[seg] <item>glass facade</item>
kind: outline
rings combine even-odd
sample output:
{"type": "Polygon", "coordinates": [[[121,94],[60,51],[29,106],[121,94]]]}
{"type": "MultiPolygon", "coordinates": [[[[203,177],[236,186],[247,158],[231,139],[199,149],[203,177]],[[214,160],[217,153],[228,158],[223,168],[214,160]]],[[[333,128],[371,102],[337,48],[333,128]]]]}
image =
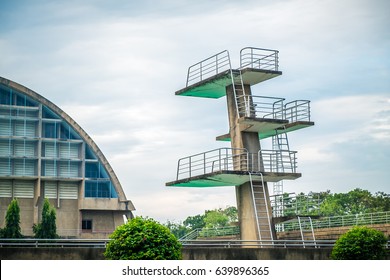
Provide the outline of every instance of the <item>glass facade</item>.
{"type": "Polygon", "coordinates": [[[12,192],[12,196],[32,197],[36,179],[40,178],[42,184],[45,188],[45,197],[51,198],[59,197],[77,200],[79,187],[83,181],[85,188],[83,196],[87,198],[118,198],[117,193],[107,171],[91,148],[73,128],[68,123],[52,110],[38,101],[4,84],[0,84],[0,197],[8,197],[12,192]]]}

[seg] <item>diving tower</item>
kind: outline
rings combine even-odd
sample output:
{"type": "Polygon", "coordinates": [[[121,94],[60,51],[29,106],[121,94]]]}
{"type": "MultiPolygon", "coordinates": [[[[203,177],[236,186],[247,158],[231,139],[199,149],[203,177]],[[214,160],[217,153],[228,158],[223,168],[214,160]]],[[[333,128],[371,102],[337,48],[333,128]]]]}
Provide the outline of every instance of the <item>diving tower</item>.
{"type": "Polygon", "coordinates": [[[219,141],[230,141],[231,148],[221,148],[199,153],[179,159],[177,169],[176,179],[165,184],[171,187],[196,187],[200,188],[226,186],[235,186],[241,238],[241,240],[259,240],[263,242],[272,242],[276,237],[268,188],[268,182],[281,185],[282,180],[294,180],[301,177],[301,173],[297,172],[297,152],[290,150],[287,134],[294,131],[315,125],[310,118],[310,100],[296,100],[288,102],[283,98],[256,95],[252,93],[252,86],[280,76],[278,51],[267,49],[248,47],[240,50],[240,67],[232,68],[229,52],[225,50],[193,65],[188,68],[186,86],[174,93],[179,96],[187,96],[216,99],[226,96],[229,122],[229,132],[215,138],[219,141]],[[262,139],[272,138],[272,150],[261,149],[262,139]]]}

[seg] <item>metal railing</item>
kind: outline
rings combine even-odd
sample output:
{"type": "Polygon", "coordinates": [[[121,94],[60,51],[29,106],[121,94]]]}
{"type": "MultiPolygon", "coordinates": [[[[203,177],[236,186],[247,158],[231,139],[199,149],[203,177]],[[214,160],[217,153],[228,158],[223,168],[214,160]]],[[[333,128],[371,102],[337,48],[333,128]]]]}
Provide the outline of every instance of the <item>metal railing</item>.
{"type": "Polygon", "coordinates": [[[196,83],[204,80],[220,73],[231,69],[231,66],[229,52],[226,50],[203,60],[189,67],[187,75],[186,87],[196,83]]]}
{"type": "MultiPolygon", "coordinates": [[[[212,247],[216,248],[253,247],[261,248],[268,247],[275,247],[284,248],[297,247],[295,248],[303,247],[307,248],[309,247],[322,248],[333,247],[336,241],[337,240],[317,240],[311,243],[307,240],[303,241],[304,240],[208,240],[202,239],[204,240],[179,240],[184,247],[212,247]]],[[[45,247],[56,248],[105,248],[110,240],[111,239],[0,239],[0,247],[12,247],[23,248],[30,247],[41,248],[45,247]]],[[[390,249],[390,242],[389,240],[385,246],[388,249],[390,249]]]]}
{"type": "Polygon", "coordinates": [[[187,157],[179,159],[178,163],[177,176],[177,180],[183,178],[187,178],[214,172],[226,170],[240,170],[240,167],[247,166],[248,153],[246,149],[221,148],[197,154],[187,157]]]}
{"type": "Polygon", "coordinates": [[[278,51],[276,50],[257,48],[249,47],[245,47],[240,52],[240,69],[247,68],[252,68],[256,69],[265,70],[278,71],[278,51]]]}
{"type": "Polygon", "coordinates": [[[297,162],[296,151],[282,150],[259,150],[258,156],[259,164],[263,162],[262,170],[268,172],[277,172],[296,173],[297,166],[297,162]]]}
{"type": "Polygon", "coordinates": [[[0,247],[62,247],[60,248],[67,247],[86,247],[105,248],[110,239],[46,239],[26,238],[14,239],[8,238],[0,239],[0,247]]]}
{"type": "Polygon", "coordinates": [[[278,150],[261,150],[257,153],[250,153],[245,149],[221,148],[179,159],[178,163],[176,180],[198,176],[220,171],[237,171],[260,172],[280,172],[282,165],[283,169],[283,172],[287,172],[295,173],[297,164],[296,157],[296,151],[278,150]]]}
{"type": "MultiPolygon", "coordinates": [[[[315,242],[311,242],[307,240],[303,241],[304,240],[182,240],[181,242],[184,247],[213,247],[218,248],[222,247],[227,248],[242,247],[265,248],[263,247],[276,248],[274,247],[285,248],[296,247],[307,248],[311,247],[316,248],[326,248],[333,247],[336,241],[337,240],[316,240],[315,242]]],[[[387,244],[388,249],[389,244],[387,244]]]]}
{"type": "Polygon", "coordinates": [[[237,98],[237,102],[238,110],[241,116],[260,118],[283,119],[284,115],[284,108],[283,104],[284,98],[280,98],[263,96],[257,96],[253,95],[249,96],[243,95],[239,95],[237,98]]]}
{"type": "MultiPolygon", "coordinates": [[[[224,50],[193,65],[188,68],[186,87],[211,77],[228,70],[232,70],[229,52],[224,50]]],[[[247,47],[240,50],[240,69],[247,68],[251,68],[263,70],[278,71],[278,51],[275,50],[247,47]]]]}
{"type": "MultiPolygon", "coordinates": [[[[385,224],[390,223],[390,212],[377,212],[373,213],[361,214],[351,215],[335,216],[323,217],[319,219],[313,219],[312,223],[314,229],[327,228],[339,227],[350,226],[364,225],[385,224]]],[[[299,224],[297,220],[292,220],[283,223],[283,231],[290,231],[299,230],[299,224]]]]}
{"type": "Polygon", "coordinates": [[[290,123],[300,121],[310,121],[311,116],[310,105],[310,101],[306,100],[297,100],[289,102],[284,105],[285,98],[270,97],[264,96],[257,96],[253,95],[251,96],[239,95],[236,97],[238,110],[240,117],[247,116],[245,117],[264,118],[271,119],[288,120],[290,123]]]}
{"type": "Polygon", "coordinates": [[[310,101],[306,100],[296,100],[285,104],[284,113],[284,119],[285,119],[289,120],[290,124],[291,122],[304,121],[310,121],[310,113],[311,115],[310,108],[310,101]]]}

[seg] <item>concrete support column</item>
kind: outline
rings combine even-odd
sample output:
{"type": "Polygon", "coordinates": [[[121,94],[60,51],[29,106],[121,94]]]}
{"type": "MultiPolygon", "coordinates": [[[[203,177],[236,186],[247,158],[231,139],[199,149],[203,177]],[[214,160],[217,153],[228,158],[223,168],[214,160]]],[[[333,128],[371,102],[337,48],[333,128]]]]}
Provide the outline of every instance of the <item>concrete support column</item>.
{"type": "MultiPolygon", "coordinates": [[[[257,225],[258,221],[256,219],[256,208],[254,204],[251,183],[248,182],[236,187],[236,193],[237,205],[241,238],[243,240],[259,240],[260,238],[257,225]]],[[[232,149],[246,149],[248,153],[257,155],[261,148],[258,133],[256,132],[242,132],[239,125],[239,117],[233,86],[228,86],[226,89],[227,105],[228,109],[231,144],[232,149]]],[[[249,160],[249,165],[255,170],[261,170],[258,165],[263,166],[263,163],[255,157],[253,161],[249,160]]],[[[267,183],[264,181],[264,190],[266,193],[266,197],[269,208],[270,218],[272,222],[272,215],[268,191],[267,183]]],[[[249,85],[245,85],[244,88],[245,94],[249,98],[246,100],[251,100],[251,90],[249,85]]],[[[271,225],[272,232],[274,232],[273,225],[271,225]]]]}

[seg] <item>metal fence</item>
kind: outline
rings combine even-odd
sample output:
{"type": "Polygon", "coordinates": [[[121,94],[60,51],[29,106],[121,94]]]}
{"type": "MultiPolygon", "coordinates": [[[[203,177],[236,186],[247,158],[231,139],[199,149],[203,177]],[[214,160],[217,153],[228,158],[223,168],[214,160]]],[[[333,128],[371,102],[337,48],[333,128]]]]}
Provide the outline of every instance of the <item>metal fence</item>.
{"type": "MultiPolygon", "coordinates": [[[[318,219],[312,219],[313,229],[327,228],[362,225],[387,224],[390,224],[390,212],[373,212],[375,213],[360,214],[350,215],[336,216],[322,217],[318,219]]],[[[285,231],[292,231],[300,229],[299,224],[297,220],[286,221],[286,222],[282,223],[283,227],[280,227],[285,231]]]]}
{"type": "Polygon", "coordinates": [[[278,51],[276,50],[257,48],[249,47],[245,47],[240,52],[240,69],[247,68],[252,68],[257,69],[274,71],[278,71],[278,51]]]}
{"type": "Polygon", "coordinates": [[[257,153],[248,153],[246,149],[221,148],[208,151],[183,158],[179,159],[178,163],[176,180],[222,171],[237,171],[260,172],[287,172],[295,173],[297,164],[296,151],[280,150],[261,150],[257,153]]]}
{"type": "Polygon", "coordinates": [[[91,247],[98,248],[105,248],[110,239],[46,239],[26,238],[14,239],[8,238],[0,239],[0,247],[37,247],[35,248],[42,247],[58,247],[62,248],[67,247],[76,247],[80,248],[84,247],[91,248],[91,247]]]}
{"type": "Polygon", "coordinates": [[[231,69],[231,66],[229,52],[226,50],[203,60],[193,65],[188,68],[187,79],[186,85],[187,87],[201,81],[216,75],[220,73],[231,69]]]}
{"type": "MultiPolygon", "coordinates": [[[[293,247],[298,248],[325,248],[334,247],[336,240],[260,240],[223,240],[197,239],[191,240],[185,239],[187,240],[179,240],[184,247],[199,247],[232,248],[236,247],[265,248],[265,247],[272,248],[289,248],[293,247]]],[[[0,247],[35,248],[106,248],[109,241],[109,239],[0,239],[0,247]]],[[[389,240],[385,246],[390,250],[390,242],[389,240]]]]}

